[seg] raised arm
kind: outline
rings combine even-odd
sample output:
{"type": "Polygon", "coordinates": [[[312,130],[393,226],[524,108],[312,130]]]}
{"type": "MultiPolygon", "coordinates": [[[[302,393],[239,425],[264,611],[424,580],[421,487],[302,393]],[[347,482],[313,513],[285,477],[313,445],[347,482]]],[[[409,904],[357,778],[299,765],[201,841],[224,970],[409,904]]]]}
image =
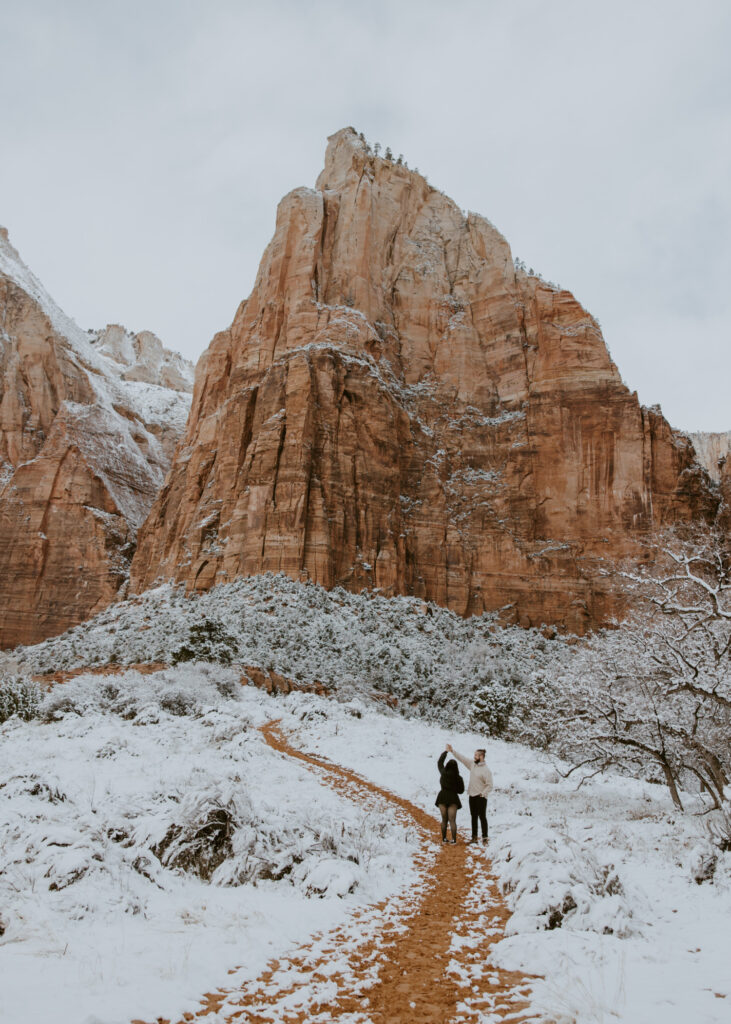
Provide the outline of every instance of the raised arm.
{"type": "Polygon", "coordinates": [[[438,767],[440,771],[443,769],[446,757],[447,757],[447,750],[445,750],[440,756],[438,760],[438,767]]]}
{"type": "Polygon", "coordinates": [[[471,771],[474,767],[474,761],[470,758],[467,757],[461,754],[452,748],[451,749],[451,753],[453,753],[454,757],[462,763],[467,769],[471,771]]]}

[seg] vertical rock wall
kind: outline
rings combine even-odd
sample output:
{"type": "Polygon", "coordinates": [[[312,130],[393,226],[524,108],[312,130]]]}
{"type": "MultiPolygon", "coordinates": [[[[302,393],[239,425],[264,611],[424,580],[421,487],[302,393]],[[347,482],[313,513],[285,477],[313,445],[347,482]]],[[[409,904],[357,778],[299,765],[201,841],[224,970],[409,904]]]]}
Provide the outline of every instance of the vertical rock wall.
{"type": "Polygon", "coordinates": [[[619,606],[599,567],[602,561],[638,554],[649,530],[714,513],[716,500],[688,439],[670,428],[659,412],[643,409],[621,381],[595,321],[572,296],[516,269],[507,241],[486,219],[463,211],[407,167],[376,157],[350,128],[331,137],[316,189],[297,189],[280,202],[274,236],[263,257],[252,295],[240,307],[230,328],[216,336],[198,366],[190,420],[170,474],[142,530],[132,568],[132,588],[139,591],[163,579],[183,580],[192,591],[247,574],[273,571],[331,586],[418,595],[466,614],[497,608],[524,624],[550,622],[578,631],[607,620],[619,606]]]}

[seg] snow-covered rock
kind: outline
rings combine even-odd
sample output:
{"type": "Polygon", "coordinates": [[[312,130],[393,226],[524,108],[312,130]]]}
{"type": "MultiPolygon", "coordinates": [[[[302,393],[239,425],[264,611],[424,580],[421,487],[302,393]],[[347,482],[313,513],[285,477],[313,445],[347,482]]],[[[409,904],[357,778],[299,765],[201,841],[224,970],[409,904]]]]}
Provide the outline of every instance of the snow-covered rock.
{"type": "Polygon", "coordinates": [[[182,392],[193,393],[193,369],[191,364],[180,355],[165,348],[159,338],[152,331],[144,331],[133,334],[121,325],[107,325],[104,329],[90,336],[91,342],[97,350],[107,356],[120,366],[120,378],[129,381],[140,381],[182,392]]]}
{"type": "Polygon", "coordinates": [[[3,228],[0,232],[0,624],[0,648],[56,634],[110,603],[125,583],[138,531],[163,481],[188,415],[193,367],[148,332],[133,335],[117,326],[92,335],[81,330],[57,305],[21,259],[3,228]]]}
{"type": "Polygon", "coordinates": [[[721,463],[727,458],[731,448],[731,431],[725,432],[694,432],[689,434],[695,448],[699,461],[714,481],[719,482],[721,477],[721,463]]]}

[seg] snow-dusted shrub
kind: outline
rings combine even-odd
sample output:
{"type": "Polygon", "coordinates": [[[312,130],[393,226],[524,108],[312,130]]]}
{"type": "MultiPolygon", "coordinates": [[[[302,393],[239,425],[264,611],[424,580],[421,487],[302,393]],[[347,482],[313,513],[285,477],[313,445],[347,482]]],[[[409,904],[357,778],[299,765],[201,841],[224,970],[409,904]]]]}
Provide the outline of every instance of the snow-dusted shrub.
{"type": "Polygon", "coordinates": [[[718,863],[718,851],[710,842],[706,841],[696,845],[691,852],[688,859],[688,866],[691,877],[698,885],[713,881],[718,863]]]}
{"type": "Polygon", "coordinates": [[[707,824],[707,828],[710,840],[716,848],[723,852],[731,852],[731,801],[725,801],[718,810],[710,815],[707,824]]]}
{"type": "Polygon", "coordinates": [[[502,736],[506,731],[515,703],[515,697],[513,689],[497,681],[489,681],[476,694],[472,703],[471,717],[476,727],[485,730],[489,736],[502,736]]]}
{"type": "Polygon", "coordinates": [[[241,692],[239,673],[235,670],[217,666],[196,663],[148,675],[132,670],[111,676],[81,675],[52,689],[43,701],[42,716],[46,722],[57,720],[67,714],[109,713],[141,725],[153,724],[159,721],[161,713],[177,716],[200,717],[206,710],[236,698],[241,692]]]}
{"type": "Polygon", "coordinates": [[[191,625],[185,642],[171,653],[170,661],[175,665],[184,662],[196,661],[211,662],[225,665],[229,665],[238,657],[239,648],[235,637],[227,631],[221,622],[209,619],[191,625]]]}
{"type": "Polygon", "coordinates": [[[307,872],[302,880],[305,893],[309,896],[344,896],[354,890],[358,883],[358,877],[351,864],[346,861],[328,858],[317,861],[307,872]]]}
{"type": "Polygon", "coordinates": [[[253,801],[243,783],[230,782],[222,783],[206,778],[197,790],[186,793],[167,813],[167,819],[156,823],[157,834],[145,833],[150,822],[143,822],[135,834],[135,841],[153,852],[164,867],[192,874],[215,885],[234,886],[261,881],[281,881],[286,879],[309,895],[343,895],[357,886],[361,869],[367,869],[373,857],[380,855],[389,827],[387,823],[375,822],[366,814],[357,826],[329,820],[309,820],[305,811],[296,815],[278,813],[253,801]],[[320,866],[328,863],[327,871],[320,866]]]}
{"type": "Polygon", "coordinates": [[[511,664],[500,665],[497,670],[492,667],[485,673],[472,698],[469,716],[475,728],[485,730],[489,735],[523,743],[544,750],[552,747],[563,726],[566,701],[560,689],[544,670],[516,669],[514,657],[511,664]]]}
{"type": "Polygon", "coordinates": [[[211,793],[196,793],[186,796],[180,809],[180,822],[171,825],[162,839],[153,846],[152,850],[164,866],[192,873],[205,880],[210,880],[217,868],[233,854],[233,837],[236,830],[242,826],[242,814],[232,794],[225,798],[219,791],[211,793]]]}
{"type": "Polygon", "coordinates": [[[508,935],[530,930],[550,930],[561,927],[626,937],[637,930],[632,920],[633,914],[625,895],[624,888],[613,865],[600,863],[591,851],[564,833],[536,823],[514,825],[504,830],[491,840],[493,863],[513,914],[508,926],[508,935]]]}
{"type": "Polygon", "coordinates": [[[7,800],[23,796],[32,796],[53,804],[64,802],[67,798],[60,785],[58,780],[46,775],[41,775],[34,773],[13,776],[0,783],[0,790],[4,790],[3,795],[7,800]]]}
{"type": "Polygon", "coordinates": [[[543,669],[532,673],[529,682],[515,692],[510,719],[504,738],[508,740],[520,742],[532,747],[547,750],[554,749],[562,732],[568,728],[566,696],[555,679],[549,678],[549,673],[543,669]]]}
{"type": "Polygon", "coordinates": [[[157,661],[182,664],[188,658],[211,662],[258,666],[305,684],[320,683],[342,700],[358,697],[369,702],[388,694],[393,712],[462,726],[476,694],[489,683],[502,687],[514,702],[504,737],[520,735],[544,745],[554,716],[549,710],[528,724],[525,718],[535,695],[547,701],[551,698],[543,680],[554,677],[569,654],[566,643],[517,626],[499,630],[493,614],[464,619],[447,609],[411,598],[387,598],[371,593],[353,594],[337,587],[331,590],[269,574],[224,583],[194,598],[167,584],[135,599],[110,606],[96,618],[61,636],[17,653],[28,669],[37,672],[85,666],[157,661]]]}
{"type": "Polygon", "coordinates": [[[32,680],[18,675],[14,675],[0,679],[0,723],[7,721],[11,717],[16,716],[23,720],[28,721],[38,716],[41,703],[41,693],[39,685],[32,680]]]}

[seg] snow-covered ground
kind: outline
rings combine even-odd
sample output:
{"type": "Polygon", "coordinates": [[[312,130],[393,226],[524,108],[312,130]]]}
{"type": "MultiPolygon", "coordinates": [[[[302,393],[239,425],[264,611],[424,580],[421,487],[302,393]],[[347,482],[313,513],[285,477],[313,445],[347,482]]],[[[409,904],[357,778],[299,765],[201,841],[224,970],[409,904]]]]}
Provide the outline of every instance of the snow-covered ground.
{"type": "MultiPolygon", "coordinates": [[[[728,940],[731,923],[731,853],[723,854],[712,883],[697,884],[692,876],[702,847],[703,825],[693,814],[678,815],[661,787],[612,776],[587,781],[577,792],[576,782],[564,779],[549,758],[519,744],[508,744],[473,733],[448,732],[431,725],[364,710],[363,719],[340,718],[334,710],[325,720],[311,719],[297,729],[297,741],[428,807],[434,802],[436,757],[447,741],[469,756],[477,746],[484,747],[497,784],[489,809],[491,858],[513,913],[506,939],[497,947],[501,966],[545,976],[535,987],[535,1002],[549,1017],[584,1024],[613,1021],[629,1024],[709,1024],[728,1020],[731,1006],[731,957],[728,940]],[[576,904],[551,928],[552,912],[576,904]]],[[[318,697],[295,695],[287,699],[294,706],[320,705],[318,697]]],[[[460,812],[462,836],[469,825],[465,809],[460,812]]]]}
{"type": "Polygon", "coordinates": [[[132,672],[111,679],[83,676],[53,691],[44,708],[45,721],[8,720],[0,729],[0,915],[2,919],[0,1013],[3,1024],[76,1024],[80,1021],[127,1021],[134,1017],[174,1016],[196,1007],[203,992],[226,982],[229,968],[245,965],[244,975],[256,976],[270,957],[343,918],[357,903],[370,903],[411,882],[414,840],[402,827],[343,800],[300,765],[269,750],[257,727],[282,709],[259,691],[240,686],[238,672],[201,665],[145,676],[132,672]]]}
{"type": "Polygon", "coordinates": [[[220,665],[190,663],[150,675],[82,676],[56,687],[45,699],[42,718],[25,723],[11,718],[0,729],[0,913],[2,917],[0,1017],[5,1024],[112,1022],[177,1015],[196,1006],[201,994],[226,983],[229,969],[244,966],[243,976],[256,976],[266,961],[345,918],[353,909],[412,885],[416,839],[398,820],[344,800],[301,765],[267,748],[257,726],[277,717],[299,747],[319,752],[430,810],[438,784],[435,762],[447,739],[465,753],[486,745],[497,787],[490,806],[490,854],[514,915],[497,952],[502,965],[546,977],[535,984],[535,1003],[556,1021],[682,1024],[727,1021],[731,997],[727,936],[731,910],[731,854],[722,854],[713,882],[697,885],[692,876],[703,826],[693,814],[677,815],[660,787],[612,776],[587,782],[579,791],[546,756],[531,749],[399,716],[356,696],[341,701],[300,693],[275,698],[239,683],[240,671],[220,665]]]}

